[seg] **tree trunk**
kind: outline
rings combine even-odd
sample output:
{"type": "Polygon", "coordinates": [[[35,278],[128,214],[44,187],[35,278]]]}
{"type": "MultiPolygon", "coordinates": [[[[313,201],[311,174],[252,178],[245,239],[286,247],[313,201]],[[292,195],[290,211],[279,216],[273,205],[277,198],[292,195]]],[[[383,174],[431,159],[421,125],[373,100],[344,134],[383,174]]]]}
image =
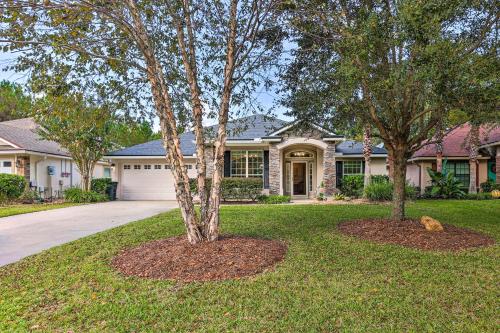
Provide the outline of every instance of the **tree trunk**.
{"type": "Polygon", "coordinates": [[[371,182],[371,156],[372,152],[371,137],[371,129],[370,125],[365,125],[364,129],[363,152],[365,164],[364,177],[364,186],[365,190],[366,188],[371,182]]]}
{"type": "Polygon", "coordinates": [[[400,221],[404,220],[405,216],[405,201],[406,197],[405,195],[406,177],[406,166],[407,160],[405,156],[406,155],[403,149],[394,152],[393,164],[394,168],[393,177],[393,204],[392,219],[396,221],[400,221]]]}
{"type": "Polygon", "coordinates": [[[436,167],[438,172],[442,172],[443,170],[443,132],[442,125],[438,124],[436,131],[436,142],[435,146],[436,150],[436,167]]]}
{"type": "Polygon", "coordinates": [[[182,153],[180,146],[180,142],[176,126],[176,122],[169,91],[166,84],[164,74],[162,68],[155,55],[147,33],[134,0],[128,0],[127,3],[132,18],[135,31],[132,36],[137,43],[140,50],[143,54],[147,70],[147,77],[150,84],[156,112],[159,117],[164,146],[167,153],[166,157],[169,162],[174,179],[177,200],[179,204],[183,220],[186,228],[188,240],[192,245],[203,240],[202,234],[200,228],[194,208],[189,186],[189,180],[182,153]]]}
{"type": "Polygon", "coordinates": [[[236,23],[238,0],[232,0],[229,13],[230,17],[229,22],[229,33],[227,45],[226,61],[224,69],[224,83],[220,108],[219,111],[219,123],[217,139],[215,142],[214,153],[214,170],[212,178],[212,185],[209,208],[205,225],[205,236],[208,241],[213,241],[218,239],[219,233],[219,215],[220,197],[221,183],[223,175],[224,159],[224,155],[227,136],[226,129],[233,86],[233,79],[235,64],[235,50],[237,22],[236,23]]]}
{"type": "Polygon", "coordinates": [[[390,149],[387,149],[388,154],[387,158],[388,168],[388,176],[390,181],[394,181],[394,161],[393,154],[390,149]]]}
{"type": "Polygon", "coordinates": [[[475,124],[471,124],[469,136],[469,146],[470,172],[469,193],[477,193],[477,181],[476,177],[477,171],[477,160],[478,156],[479,138],[479,126],[475,124]]]}

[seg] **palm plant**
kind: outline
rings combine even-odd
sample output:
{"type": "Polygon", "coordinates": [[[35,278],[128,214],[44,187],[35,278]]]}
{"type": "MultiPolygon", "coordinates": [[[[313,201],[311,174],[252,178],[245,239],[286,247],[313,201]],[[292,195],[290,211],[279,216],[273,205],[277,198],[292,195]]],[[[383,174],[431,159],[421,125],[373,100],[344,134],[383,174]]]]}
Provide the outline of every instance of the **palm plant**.
{"type": "Polygon", "coordinates": [[[465,193],[462,189],[462,183],[458,179],[454,177],[454,172],[447,172],[445,164],[442,172],[436,171],[429,168],[427,170],[432,182],[431,196],[445,199],[450,198],[459,198],[464,197],[465,193]]]}

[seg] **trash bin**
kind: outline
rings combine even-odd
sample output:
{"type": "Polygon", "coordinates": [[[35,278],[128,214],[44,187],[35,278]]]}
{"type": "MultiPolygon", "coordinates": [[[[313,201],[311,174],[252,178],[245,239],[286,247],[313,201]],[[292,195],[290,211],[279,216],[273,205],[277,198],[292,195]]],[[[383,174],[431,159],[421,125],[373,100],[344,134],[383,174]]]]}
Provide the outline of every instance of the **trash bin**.
{"type": "Polygon", "coordinates": [[[111,182],[111,184],[107,187],[106,191],[107,197],[108,195],[109,200],[114,201],[116,200],[116,195],[118,182],[111,182]]]}

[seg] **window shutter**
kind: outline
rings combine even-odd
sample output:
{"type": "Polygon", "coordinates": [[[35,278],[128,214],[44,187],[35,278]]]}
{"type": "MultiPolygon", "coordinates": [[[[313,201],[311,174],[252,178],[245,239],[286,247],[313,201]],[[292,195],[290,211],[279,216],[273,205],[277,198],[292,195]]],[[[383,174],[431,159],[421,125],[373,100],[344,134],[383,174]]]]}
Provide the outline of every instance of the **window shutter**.
{"type": "Polygon", "coordinates": [[[365,164],[366,164],[364,159],[362,162],[362,173],[365,174],[365,164]]]}
{"type": "Polygon", "coordinates": [[[224,156],[224,177],[230,177],[231,169],[231,162],[230,157],[231,159],[230,151],[225,151],[224,156]]]}
{"type": "Polygon", "coordinates": [[[343,162],[341,161],[336,161],[336,186],[339,190],[340,188],[342,183],[343,173],[343,162]]]}
{"type": "Polygon", "coordinates": [[[264,189],[269,189],[269,151],[265,151],[263,152],[264,168],[263,172],[264,174],[264,189]]]}

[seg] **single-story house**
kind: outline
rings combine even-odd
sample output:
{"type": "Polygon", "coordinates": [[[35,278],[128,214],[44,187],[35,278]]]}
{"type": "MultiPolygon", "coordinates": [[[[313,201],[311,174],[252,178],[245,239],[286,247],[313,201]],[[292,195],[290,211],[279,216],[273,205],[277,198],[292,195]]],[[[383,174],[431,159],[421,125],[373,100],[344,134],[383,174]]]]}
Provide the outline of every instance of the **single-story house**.
{"type": "MultiPolygon", "coordinates": [[[[443,161],[446,161],[446,168],[454,173],[455,177],[462,181],[463,187],[469,187],[470,175],[471,170],[476,170],[476,185],[478,188],[480,184],[489,180],[500,184],[500,168],[496,167],[500,164],[500,127],[496,127],[492,128],[484,126],[480,128],[480,142],[477,168],[471,168],[471,162],[469,158],[468,143],[467,145],[470,128],[470,124],[466,124],[455,127],[448,131],[443,138],[443,161]]],[[[407,169],[407,178],[410,183],[421,188],[423,192],[425,187],[431,185],[431,180],[426,169],[430,168],[436,170],[437,163],[436,156],[436,148],[435,144],[429,144],[416,152],[409,161],[407,169]]]]}
{"type": "MultiPolygon", "coordinates": [[[[81,176],[75,164],[72,160],[68,152],[57,143],[41,138],[37,132],[38,125],[34,122],[32,118],[25,118],[15,120],[0,122],[0,173],[23,175],[31,187],[46,195],[51,196],[60,195],[62,191],[66,188],[79,185],[81,181],[81,176]]],[[[98,163],[95,168],[93,176],[97,178],[102,177],[110,177],[111,171],[109,164],[103,161],[98,163]]]]}
{"type": "MultiPolygon", "coordinates": [[[[308,124],[307,129],[294,122],[287,122],[276,118],[263,115],[254,115],[229,122],[227,145],[224,161],[224,177],[263,177],[263,193],[290,195],[295,198],[311,198],[316,196],[321,185],[327,195],[333,194],[345,175],[364,174],[364,165],[362,151],[362,143],[345,140],[344,136],[333,133],[315,124],[308,124]]],[[[156,140],[109,153],[105,158],[111,161],[113,166],[112,179],[118,182],[117,197],[123,200],[175,200],[175,194],[173,177],[165,160],[165,151],[161,140],[156,140]]],[[[193,131],[180,135],[181,147],[187,166],[189,177],[196,178],[195,137],[193,131]]],[[[373,174],[387,175],[386,161],[387,153],[383,148],[373,147],[371,169],[373,174]]],[[[207,156],[213,156],[213,150],[208,142],[207,156]]],[[[216,126],[206,128],[208,133],[216,133],[216,126]]]]}

